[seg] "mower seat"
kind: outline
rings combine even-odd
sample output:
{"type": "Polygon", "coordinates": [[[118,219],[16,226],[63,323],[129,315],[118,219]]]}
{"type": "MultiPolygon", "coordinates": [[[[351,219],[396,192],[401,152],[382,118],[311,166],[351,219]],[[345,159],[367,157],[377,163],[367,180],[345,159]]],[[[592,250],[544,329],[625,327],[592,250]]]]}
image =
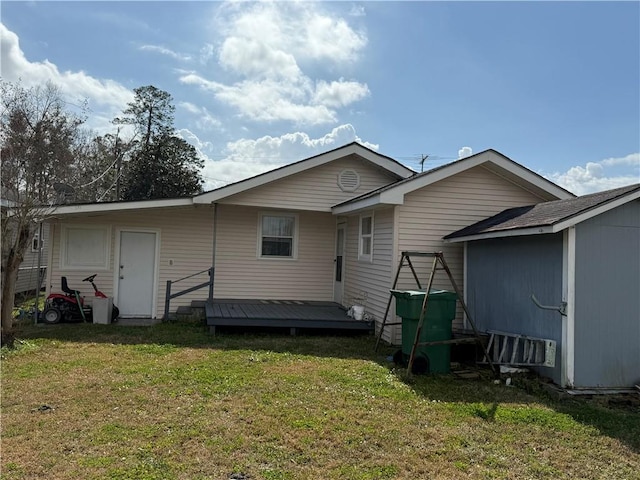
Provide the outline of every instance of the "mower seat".
{"type": "Polygon", "coordinates": [[[79,296],[81,291],[70,289],[68,285],[66,276],[62,276],[61,279],[61,283],[62,291],[68,294],[69,295],[75,296],[79,296]]]}

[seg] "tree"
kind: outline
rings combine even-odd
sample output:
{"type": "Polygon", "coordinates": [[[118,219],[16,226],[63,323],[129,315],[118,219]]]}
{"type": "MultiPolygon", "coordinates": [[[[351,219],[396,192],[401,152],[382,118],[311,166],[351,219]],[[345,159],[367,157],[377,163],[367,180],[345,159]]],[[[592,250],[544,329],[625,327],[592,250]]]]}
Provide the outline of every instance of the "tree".
{"type": "Polygon", "coordinates": [[[204,165],[195,148],[184,140],[176,136],[167,135],[155,140],[146,151],[139,151],[130,161],[128,166],[126,183],[123,195],[123,200],[151,199],[178,197],[200,192],[202,188],[202,182],[199,171],[204,165]]]}
{"type": "Polygon", "coordinates": [[[11,343],[14,335],[12,313],[17,273],[35,229],[36,224],[48,215],[55,200],[54,183],[64,183],[70,174],[71,167],[77,154],[80,127],[84,119],[67,111],[58,89],[52,84],[26,89],[20,85],[2,81],[0,85],[0,91],[2,95],[0,117],[0,153],[2,160],[0,195],[3,201],[1,222],[2,256],[1,270],[2,282],[2,298],[1,313],[2,341],[11,343]]]}
{"type": "Polygon", "coordinates": [[[135,100],[127,105],[129,107],[122,112],[127,116],[114,119],[114,123],[133,125],[140,139],[142,151],[148,149],[153,140],[156,138],[174,134],[174,127],[173,127],[175,107],[171,104],[172,98],[170,94],[155,87],[150,85],[141,87],[134,89],[135,96],[135,100]]]}
{"type": "Polygon", "coordinates": [[[90,202],[113,201],[121,199],[120,180],[122,176],[122,163],[128,156],[133,144],[120,137],[119,131],[114,134],[108,134],[91,138],[89,134],[84,141],[72,167],[72,176],[69,182],[74,187],[74,201],[79,202],[90,202]]]}
{"type": "Polygon", "coordinates": [[[135,98],[123,112],[125,116],[115,119],[113,123],[131,125],[136,129],[136,139],[131,148],[129,161],[125,167],[123,179],[124,183],[122,200],[152,199],[185,196],[202,192],[203,181],[200,172],[204,164],[196,149],[176,134],[173,124],[175,108],[170,94],[153,86],[144,86],[135,89],[135,98]]]}

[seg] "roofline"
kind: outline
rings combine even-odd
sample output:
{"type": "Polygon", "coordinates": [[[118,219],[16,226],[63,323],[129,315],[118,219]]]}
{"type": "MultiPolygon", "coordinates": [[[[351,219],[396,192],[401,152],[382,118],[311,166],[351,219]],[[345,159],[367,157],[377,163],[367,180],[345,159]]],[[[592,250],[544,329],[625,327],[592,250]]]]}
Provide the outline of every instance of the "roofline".
{"type": "Polygon", "coordinates": [[[121,211],[157,208],[176,207],[193,205],[193,201],[191,197],[188,198],[147,200],[120,202],[79,204],[52,206],[51,216],[91,213],[105,213],[121,211]]]}
{"type": "Polygon", "coordinates": [[[401,178],[405,178],[415,175],[414,171],[391,158],[378,153],[356,142],[348,144],[303,160],[245,179],[193,197],[194,203],[211,203],[222,199],[251,189],[307,170],[330,162],[351,154],[355,154],[388,171],[401,178]]]}
{"type": "Polygon", "coordinates": [[[443,238],[443,243],[458,243],[485,239],[511,237],[527,235],[546,234],[557,233],[553,231],[553,226],[546,225],[544,226],[535,226],[518,229],[507,229],[493,232],[489,232],[461,237],[449,238],[443,238]]]}
{"type": "Polygon", "coordinates": [[[382,204],[402,204],[402,202],[398,203],[394,203],[386,200],[381,199],[383,192],[381,192],[367,197],[356,202],[356,205],[352,204],[340,204],[331,208],[331,212],[335,215],[340,215],[350,213],[356,213],[356,212],[373,208],[382,204]]]}
{"type": "Polygon", "coordinates": [[[603,203],[599,204],[581,213],[576,214],[558,222],[554,225],[554,231],[560,231],[599,215],[613,209],[637,199],[640,198],[640,186],[639,188],[603,203]]]}
{"type": "Polygon", "coordinates": [[[334,206],[330,209],[334,215],[340,215],[359,212],[366,209],[370,209],[380,205],[402,205],[404,202],[404,198],[392,195],[385,195],[386,191],[385,191],[371,195],[368,195],[364,198],[350,202],[345,202],[334,206]]]}
{"type": "MultiPolygon", "coordinates": [[[[443,166],[404,182],[391,186],[373,197],[378,199],[378,203],[383,204],[400,205],[404,203],[404,195],[467,170],[490,162],[502,168],[555,197],[560,199],[575,198],[575,195],[527,168],[510,159],[496,150],[489,149],[466,158],[455,161],[443,166]]],[[[371,206],[370,199],[365,193],[365,198],[356,198],[339,204],[333,207],[332,211],[336,214],[351,213],[371,206]]]]}
{"type": "Polygon", "coordinates": [[[587,210],[557,221],[550,225],[541,225],[522,228],[518,228],[499,230],[472,235],[444,239],[444,243],[456,243],[493,238],[500,238],[538,234],[557,233],[597,216],[608,211],[640,198],[640,187],[637,189],[603,203],[594,206],[587,210]]]}

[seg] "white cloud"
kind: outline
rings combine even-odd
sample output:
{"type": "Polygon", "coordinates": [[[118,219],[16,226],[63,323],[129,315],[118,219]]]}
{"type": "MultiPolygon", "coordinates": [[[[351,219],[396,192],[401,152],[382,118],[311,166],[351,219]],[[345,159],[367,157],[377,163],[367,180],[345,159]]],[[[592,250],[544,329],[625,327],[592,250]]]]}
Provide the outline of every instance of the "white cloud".
{"type": "Polygon", "coordinates": [[[545,176],[576,195],[582,195],[629,185],[640,182],[640,153],[633,153],[622,157],[614,157],[595,162],[588,162],[584,165],[573,166],[565,172],[557,172],[545,176]]]}
{"type": "Polygon", "coordinates": [[[81,71],[74,72],[70,71],[60,72],[56,65],[45,59],[41,62],[32,62],[27,59],[20,47],[18,36],[0,23],[0,55],[2,59],[0,74],[3,79],[12,82],[21,81],[22,85],[26,87],[41,85],[49,81],[58,86],[66,100],[72,105],[77,105],[87,100],[91,109],[95,104],[101,107],[101,112],[97,115],[90,115],[88,126],[101,132],[111,130],[110,120],[121,112],[134,97],[133,92],[113,80],[103,80],[97,79],[81,71]]]}
{"type": "Polygon", "coordinates": [[[188,129],[184,128],[182,129],[176,130],[176,134],[181,138],[189,143],[194,146],[199,153],[204,157],[202,158],[209,159],[205,151],[209,151],[213,148],[213,144],[208,141],[203,141],[194,133],[188,129]]]}
{"type": "MultiPolygon", "coordinates": [[[[368,85],[354,81],[321,79],[319,72],[351,66],[367,43],[366,35],[353,29],[344,19],[320,10],[320,4],[301,2],[263,2],[259,3],[227,2],[219,8],[215,33],[222,35],[217,52],[219,65],[236,81],[226,82],[214,81],[197,72],[183,73],[180,78],[181,83],[198,86],[212,93],[217,100],[236,109],[241,117],[257,121],[289,121],[299,125],[313,125],[337,122],[338,110],[362,99],[370,94],[368,85]]],[[[204,52],[212,56],[216,51],[209,43],[204,52]]]]}
{"type": "Polygon", "coordinates": [[[333,63],[351,62],[357,59],[361,50],[366,46],[368,40],[364,32],[355,30],[343,19],[321,10],[321,4],[308,2],[264,2],[254,3],[237,2],[226,4],[219,17],[218,28],[226,38],[236,38],[259,41],[268,48],[277,51],[289,52],[300,60],[310,59],[326,61],[333,63]]]}
{"type": "Polygon", "coordinates": [[[218,82],[210,81],[198,75],[192,73],[184,75],[180,78],[181,82],[188,84],[197,85],[206,90],[213,92],[217,98],[225,103],[235,107],[241,112],[240,116],[259,121],[271,121],[284,120],[293,122],[300,125],[311,125],[335,122],[337,118],[335,111],[324,105],[310,105],[295,101],[302,97],[307,96],[311,86],[302,83],[294,84],[268,79],[261,81],[245,81],[229,86],[218,82]]]}
{"type": "Polygon", "coordinates": [[[219,60],[222,66],[240,75],[261,78],[282,78],[294,81],[302,75],[293,55],[284,51],[271,48],[266,42],[258,39],[231,37],[224,41],[220,51],[219,60]]]}
{"type": "Polygon", "coordinates": [[[460,159],[471,156],[473,153],[472,148],[467,146],[465,146],[458,150],[458,159],[460,159]]]}
{"type": "Polygon", "coordinates": [[[335,128],[330,132],[319,138],[311,138],[308,134],[301,132],[289,133],[279,137],[265,136],[256,140],[248,139],[241,139],[227,144],[225,158],[218,160],[207,160],[203,174],[206,181],[205,189],[210,189],[218,187],[256,175],[327,151],[352,142],[356,141],[369,148],[377,150],[379,146],[361,140],[356,134],[354,127],[348,123],[335,128]]]}
{"type": "Polygon", "coordinates": [[[212,128],[218,128],[222,126],[222,122],[214,116],[204,107],[200,107],[189,102],[179,102],[177,106],[196,116],[194,122],[199,129],[204,131],[209,130],[212,128]]]}
{"type": "Polygon", "coordinates": [[[353,4],[349,13],[350,16],[355,17],[362,17],[366,16],[365,6],[361,5],[357,5],[353,4]]]}
{"type": "Polygon", "coordinates": [[[356,82],[352,82],[341,80],[329,83],[321,81],[317,84],[315,93],[313,97],[313,103],[326,105],[331,108],[337,108],[345,106],[367,97],[370,93],[367,85],[356,82]]]}
{"type": "Polygon", "coordinates": [[[200,50],[200,54],[199,59],[201,64],[206,65],[209,61],[214,55],[215,53],[215,49],[214,45],[207,43],[200,50]]]}
{"type": "Polygon", "coordinates": [[[148,51],[158,53],[163,55],[168,56],[174,59],[182,61],[189,61],[193,58],[188,55],[179,53],[172,50],[168,48],[156,45],[143,45],[138,48],[143,51],[148,51]]]}
{"type": "Polygon", "coordinates": [[[355,32],[344,19],[336,19],[317,12],[309,11],[305,23],[305,40],[301,46],[305,53],[316,59],[344,62],[356,61],[359,52],[367,43],[367,36],[361,32],[355,32]]]}

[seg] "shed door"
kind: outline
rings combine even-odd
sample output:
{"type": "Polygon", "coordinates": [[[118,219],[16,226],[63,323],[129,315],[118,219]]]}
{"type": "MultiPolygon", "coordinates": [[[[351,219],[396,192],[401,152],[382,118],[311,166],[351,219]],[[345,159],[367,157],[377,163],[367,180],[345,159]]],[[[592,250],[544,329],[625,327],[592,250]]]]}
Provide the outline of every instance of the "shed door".
{"type": "Polygon", "coordinates": [[[342,304],[344,287],[343,282],[345,261],[344,257],[346,238],[346,228],[345,224],[340,224],[337,226],[336,239],[336,247],[334,287],[334,301],[338,303],[342,304]]]}
{"type": "Polygon", "coordinates": [[[156,233],[142,232],[128,232],[122,231],[120,237],[120,249],[118,291],[118,306],[121,317],[151,317],[153,310],[156,246],[156,233]]]}

